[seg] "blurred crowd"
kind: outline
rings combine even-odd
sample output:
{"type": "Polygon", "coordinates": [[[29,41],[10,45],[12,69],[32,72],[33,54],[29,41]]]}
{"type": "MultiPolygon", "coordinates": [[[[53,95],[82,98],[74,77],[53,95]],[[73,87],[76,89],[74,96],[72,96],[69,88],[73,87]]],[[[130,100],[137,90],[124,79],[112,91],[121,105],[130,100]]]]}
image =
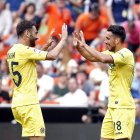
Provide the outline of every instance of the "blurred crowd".
{"type": "MultiPolygon", "coordinates": [[[[0,0],[0,103],[11,103],[13,84],[9,75],[8,64],[7,66],[6,55],[7,51],[17,42],[16,29],[16,25],[23,19],[35,22],[38,30],[38,36],[39,38],[36,44],[37,49],[46,43],[50,33],[53,28],[55,29],[53,47],[59,42],[62,24],[65,23],[68,25],[68,31],[69,35],[65,47],[56,61],[45,61],[37,62],[37,68],[38,80],[37,85],[39,102],[45,104],[52,104],[70,106],[81,106],[85,105],[90,107],[93,106],[99,107],[99,113],[104,116],[107,106],[109,90],[109,80],[107,72],[108,67],[106,64],[98,63],[93,63],[86,60],[80,55],[74,47],[72,41],[72,32],[76,30],[78,31],[82,30],[84,34],[86,42],[90,47],[93,47],[99,51],[107,50],[104,44],[104,39],[106,31],[110,24],[117,24],[121,25],[125,28],[127,36],[124,45],[133,52],[135,59],[135,73],[132,85],[132,95],[135,99],[137,112],[136,118],[136,122],[140,124],[140,1],[138,0],[0,0]]],[[[92,122],[92,113],[89,113],[81,118],[85,122],[92,122]]],[[[52,49],[51,46],[48,51],[52,49]]]]}

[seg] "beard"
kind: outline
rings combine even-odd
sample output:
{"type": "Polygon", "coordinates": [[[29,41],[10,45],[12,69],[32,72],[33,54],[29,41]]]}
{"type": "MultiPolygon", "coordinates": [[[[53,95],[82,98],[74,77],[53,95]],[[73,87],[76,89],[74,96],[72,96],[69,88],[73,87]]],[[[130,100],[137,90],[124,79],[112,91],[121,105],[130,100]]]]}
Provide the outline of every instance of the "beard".
{"type": "Polygon", "coordinates": [[[38,39],[33,37],[34,36],[30,36],[30,47],[35,47],[35,41],[38,39]]]}
{"type": "Polygon", "coordinates": [[[112,46],[110,50],[110,51],[115,52],[115,46],[112,46]]]}

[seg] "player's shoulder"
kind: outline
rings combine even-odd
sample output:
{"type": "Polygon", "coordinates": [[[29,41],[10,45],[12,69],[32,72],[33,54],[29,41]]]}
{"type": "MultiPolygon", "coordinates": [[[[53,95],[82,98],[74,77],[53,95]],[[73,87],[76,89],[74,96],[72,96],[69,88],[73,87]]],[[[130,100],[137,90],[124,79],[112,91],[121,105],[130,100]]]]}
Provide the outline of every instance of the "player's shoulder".
{"type": "Polygon", "coordinates": [[[122,48],[124,49],[119,50],[117,53],[121,54],[123,56],[133,56],[133,53],[128,49],[126,48],[122,48]]]}
{"type": "Polygon", "coordinates": [[[18,58],[23,55],[21,54],[24,54],[24,48],[22,44],[15,44],[8,50],[7,55],[7,60],[17,59],[18,58]]]}
{"type": "Polygon", "coordinates": [[[26,46],[25,46],[22,44],[15,44],[8,50],[11,51],[17,51],[22,50],[28,47],[26,46]]]}

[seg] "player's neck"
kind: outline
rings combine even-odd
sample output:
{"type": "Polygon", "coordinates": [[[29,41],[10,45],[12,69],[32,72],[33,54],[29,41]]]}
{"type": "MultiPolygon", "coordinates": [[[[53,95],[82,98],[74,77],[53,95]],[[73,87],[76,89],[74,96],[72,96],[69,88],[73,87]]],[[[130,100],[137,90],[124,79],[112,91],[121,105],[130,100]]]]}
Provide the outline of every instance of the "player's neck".
{"type": "Polygon", "coordinates": [[[121,44],[117,46],[116,45],[115,52],[117,52],[125,47],[123,47],[123,44],[122,44],[121,44]]]}
{"type": "Polygon", "coordinates": [[[28,43],[29,42],[21,38],[19,38],[17,42],[17,43],[22,44],[26,46],[30,46],[30,44],[28,43]]]}

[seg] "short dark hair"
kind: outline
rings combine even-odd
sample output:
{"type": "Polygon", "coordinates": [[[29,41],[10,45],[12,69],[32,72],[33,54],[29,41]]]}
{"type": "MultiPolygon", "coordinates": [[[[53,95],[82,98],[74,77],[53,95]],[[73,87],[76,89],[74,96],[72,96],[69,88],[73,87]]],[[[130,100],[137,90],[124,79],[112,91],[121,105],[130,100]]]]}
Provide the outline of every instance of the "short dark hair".
{"type": "Polygon", "coordinates": [[[29,21],[25,20],[23,20],[19,23],[18,24],[16,28],[17,33],[18,37],[22,36],[25,31],[28,30],[32,29],[33,26],[36,26],[34,22],[29,21]]]}
{"type": "Polygon", "coordinates": [[[93,3],[89,5],[89,11],[91,12],[95,11],[94,12],[100,13],[99,6],[99,4],[97,3],[93,3]]]}
{"type": "Polygon", "coordinates": [[[36,7],[34,3],[29,3],[25,8],[24,14],[25,13],[27,13],[27,9],[31,6],[34,8],[34,13],[36,11],[36,7]]]}
{"type": "Polygon", "coordinates": [[[106,30],[111,32],[112,32],[112,33],[120,38],[122,43],[123,43],[126,37],[126,33],[124,27],[123,27],[119,25],[110,25],[110,27],[106,30]]]}

